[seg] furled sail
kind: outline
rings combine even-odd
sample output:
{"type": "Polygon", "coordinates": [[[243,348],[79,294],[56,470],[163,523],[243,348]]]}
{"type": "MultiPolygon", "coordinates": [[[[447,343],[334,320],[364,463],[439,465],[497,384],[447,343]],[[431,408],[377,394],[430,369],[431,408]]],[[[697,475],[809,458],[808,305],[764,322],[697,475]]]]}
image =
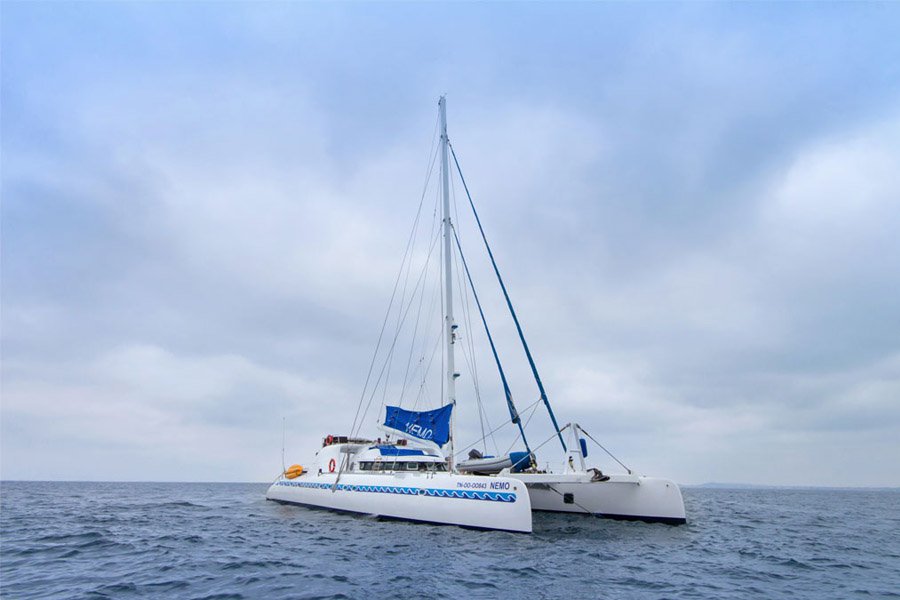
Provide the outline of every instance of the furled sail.
{"type": "Polygon", "coordinates": [[[450,433],[450,419],[453,406],[449,404],[438,409],[427,411],[410,411],[394,406],[386,406],[386,417],[384,423],[384,429],[398,434],[404,437],[411,438],[433,443],[441,447],[449,441],[450,433]]]}

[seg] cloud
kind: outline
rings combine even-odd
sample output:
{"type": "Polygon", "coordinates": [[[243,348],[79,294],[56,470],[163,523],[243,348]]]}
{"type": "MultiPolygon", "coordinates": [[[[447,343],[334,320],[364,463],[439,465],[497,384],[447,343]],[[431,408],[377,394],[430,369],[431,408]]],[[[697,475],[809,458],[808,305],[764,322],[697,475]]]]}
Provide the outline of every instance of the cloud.
{"type": "MultiPolygon", "coordinates": [[[[570,7],[549,17],[541,7],[523,7],[517,28],[489,6],[456,18],[452,35],[473,32],[471,47],[461,52],[430,51],[433,38],[376,15],[377,28],[342,9],[305,6],[210,17],[208,33],[195,37],[193,17],[175,7],[149,8],[120,28],[126,6],[53,17],[42,8],[15,7],[4,19],[3,152],[3,477],[265,480],[279,466],[281,417],[288,419],[288,453],[307,461],[322,435],[349,428],[421,191],[432,139],[436,95],[450,90],[450,134],[560,420],[577,420],[638,469],[694,483],[713,479],[830,484],[839,471],[847,484],[897,484],[900,473],[868,465],[867,456],[896,449],[898,380],[900,193],[900,91],[875,67],[896,51],[867,16],[855,16],[870,35],[862,45],[833,20],[809,19],[799,8],[777,29],[756,9],[674,10],[640,20],[607,6],[570,7]],[[88,41],[77,27],[86,21],[107,33],[88,41]],[[796,43],[793,39],[830,40],[834,51],[796,43]],[[298,40],[292,21],[320,24],[298,40]],[[398,34],[394,43],[353,44],[383,39],[382,29],[398,34]]],[[[522,412],[538,397],[457,182],[454,187],[464,247],[522,412]]],[[[470,328],[460,315],[462,341],[477,342],[482,397],[492,426],[503,423],[505,409],[477,319],[470,328]]],[[[481,436],[468,372],[461,367],[459,438],[468,441],[481,436]]],[[[417,267],[433,225],[433,185],[424,199],[417,267]]],[[[397,395],[409,346],[400,339],[386,398],[397,395]]],[[[540,405],[529,425],[534,446],[552,435],[540,405]]],[[[418,8],[411,19],[424,26],[438,16],[418,8]]],[[[497,439],[503,450],[513,439],[508,426],[497,439]]],[[[544,460],[560,458],[548,443],[544,460]]]]}

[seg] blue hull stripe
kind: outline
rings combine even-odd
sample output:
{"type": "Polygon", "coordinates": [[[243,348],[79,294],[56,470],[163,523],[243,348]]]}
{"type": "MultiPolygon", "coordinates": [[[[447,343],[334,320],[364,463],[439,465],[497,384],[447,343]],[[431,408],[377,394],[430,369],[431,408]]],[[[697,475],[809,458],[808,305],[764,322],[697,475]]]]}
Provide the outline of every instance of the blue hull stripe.
{"type": "MultiPolygon", "coordinates": [[[[490,501],[512,503],[516,502],[516,494],[511,492],[476,491],[472,490],[440,489],[376,485],[338,484],[336,490],[341,491],[409,495],[417,495],[433,497],[475,500],[490,501]]],[[[274,484],[280,486],[329,490],[333,489],[333,484],[310,482],[301,482],[286,480],[280,480],[274,484]]]]}

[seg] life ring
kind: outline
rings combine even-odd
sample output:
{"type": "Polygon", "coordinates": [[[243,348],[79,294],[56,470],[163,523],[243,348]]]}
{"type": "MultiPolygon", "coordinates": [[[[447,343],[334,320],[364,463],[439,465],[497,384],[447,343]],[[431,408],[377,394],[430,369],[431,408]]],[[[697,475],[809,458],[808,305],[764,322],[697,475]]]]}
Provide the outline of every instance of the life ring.
{"type": "Polygon", "coordinates": [[[334,444],[333,443],[334,439],[332,435],[328,435],[326,438],[326,446],[334,444]]]}
{"type": "Polygon", "coordinates": [[[332,473],[335,471],[336,466],[336,462],[334,458],[331,458],[328,464],[329,472],[332,473]]]}

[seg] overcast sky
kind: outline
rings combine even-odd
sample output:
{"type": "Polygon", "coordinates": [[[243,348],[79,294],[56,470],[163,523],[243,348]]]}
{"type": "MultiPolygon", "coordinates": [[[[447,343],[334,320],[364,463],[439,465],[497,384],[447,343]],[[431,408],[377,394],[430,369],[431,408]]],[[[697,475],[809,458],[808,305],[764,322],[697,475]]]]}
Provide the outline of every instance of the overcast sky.
{"type": "MultiPolygon", "coordinates": [[[[287,461],[308,463],[323,434],[349,431],[422,189],[440,93],[448,93],[450,133],[560,421],[577,421],[636,470],[686,483],[727,482],[865,486],[900,486],[900,35],[900,4],[855,3],[737,4],[237,4],[3,2],[2,11],[2,478],[7,479],[264,481],[280,470],[282,417],[287,422],[287,461]]],[[[538,397],[491,279],[479,278],[520,406],[538,397]]],[[[505,412],[501,389],[481,348],[481,391],[496,426],[505,412]]],[[[460,382],[460,440],[479,428],[465,375],[460,382]]],[[[548,437],[547,415],[535,413],[534,445],[548,437]]],[[[480,256],[475,237],[467,236],[467,255],[480,256]]],[[[550,444],[540,462],[560,460],[550,444]]],[[[371,416],[362,433],[378,434],[371,416]]]]}

